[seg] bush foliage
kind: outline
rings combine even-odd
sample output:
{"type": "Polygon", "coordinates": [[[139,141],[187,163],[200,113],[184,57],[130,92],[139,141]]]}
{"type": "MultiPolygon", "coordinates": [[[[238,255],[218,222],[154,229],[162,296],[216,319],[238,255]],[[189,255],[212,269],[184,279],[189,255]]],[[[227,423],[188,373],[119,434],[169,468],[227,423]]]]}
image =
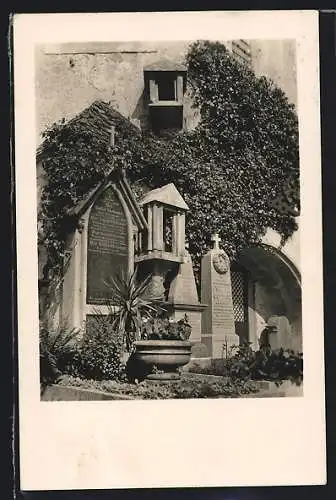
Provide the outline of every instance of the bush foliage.
{"type": "Polygon", "coordinates": [[[119,380],[122,376],[124,367],[122,362],[123,344],[122,338],[118,332],[114,330],[108,317],[98,316],[94,318],[90,325],[87,325],[86,331],[78,346],[77,351],[73,357],[72,364],[66,372],[83,378],[97,380],[119,380]]]}
{"type": "Polygon", "coordinates": [[[289,349],[284,349],[272,350],[268,347],[263,347],[256,351],[252,349],[248,342],[243,345],[231,348],[231,352],[228,357],[221,360],[213,360],[211,366],[204,368],[196,366],[191,368],[191,372],[217,375],[221,375],[232,379],[247,380],[267,380],[280,384],[285,380],[290,380],[299,386],[303,380],[303,358],[302,353],[297,353],[289,349]]]}
{"type": "Polygon", "coordinates": [[[78,337],[79,331],[70,328],[65,323],[55,329],[43,327],[40,331],[40,379],[42,386],[56,382],[63,373],[94,380],[119,380],[123,377],[124,369],[123,358],[123,339],[112,326],[109,316],[93,316],[93,320],[87,326],[86,331],[82,337],[78,337]]]}

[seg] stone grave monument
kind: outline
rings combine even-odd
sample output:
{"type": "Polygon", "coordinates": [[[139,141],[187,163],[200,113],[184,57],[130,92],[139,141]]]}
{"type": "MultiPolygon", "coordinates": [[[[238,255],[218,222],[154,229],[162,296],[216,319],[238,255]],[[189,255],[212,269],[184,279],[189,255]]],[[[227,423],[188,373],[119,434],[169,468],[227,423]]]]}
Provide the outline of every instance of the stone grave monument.
{"type": "Polygon", "coordinates": [[[209,354],[212,358],[221,358],[232,345],[239,345],[239,336],[235,333],[235,328],[232,296],[230,266],[230,261],[225,251],[219,248],[220,239],[217,233],[212,238],[213,244],[213,248],[203,257],[201,265],[201,302],[209,304],[202,314],[202,329],[201,342],[207,346],[209,354]]]}
{"type": "Polygon", "coordinates": [[[140,208],[122,171],[112,171],[104,180],[75,207],[67,215],[73,220],[74,230],[68,235],[67,250],[69,257],[69,262],[65,270],[62,291],[61,315],[68,319],[71,326],[77,328],[83,328],[97,313],[106,314],[109,310],[106,304],[113,299],[111,291],[105,282],[116,273],[126,276],[133,272],[135,249],[139,235],[147,231],[147,222],[140,208]]]}
{"type": "Polygon", "coordinates": [[[73,222],[73,231],[68,235],[67,250],[69,257],[63,280],[60,314],[68,319],[71,327],[86,328],[96,314],[109,314],[108,302],[113,306],[113,295],[107,283],[109,278],[117,273],[128,277],[137,267],[140,278],[151,274],[150,292],[155,297],[161,297],[171,318],[178,320],[187,315],[192,329],[191,341],[198,344],[201,339],[201,318],[205,305],[199,303],[191,259],[185,244],[185,214],[189,209],[184,200],[172,183],[150,191],[138,203],[131,189],[123,171],[111,171],[102,182],[75,207],[67,215],[73,222]]]}

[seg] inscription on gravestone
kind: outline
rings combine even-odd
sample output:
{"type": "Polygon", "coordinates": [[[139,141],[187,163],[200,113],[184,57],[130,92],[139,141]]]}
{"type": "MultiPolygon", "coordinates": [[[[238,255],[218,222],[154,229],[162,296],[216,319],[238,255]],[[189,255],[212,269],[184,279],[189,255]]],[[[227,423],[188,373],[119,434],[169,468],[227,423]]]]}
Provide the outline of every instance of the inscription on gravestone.
{"type": "Polygon", "coordinates": [[[104,282],[112,275],[123,272],[126,273],[128,269],[129,249],[128,224],[122,205],[113,188],[109,187],[102,194],[92,208],[90,215],[88,227],[88,246],[87,269],[87,303],[98,305],[103,303],[107,300],[112,298],[108,288],[104,282]]]}
{"type": "Polygon", "coordinates": [[[215,279],[218,277],[213,275],[212,288],[212,318],[213,334],[225,332],[232,333],[232,311],[233,313],[232,302],[230,280],[229,275],[225,276],[221,276],[221,280],[215,279]]]}

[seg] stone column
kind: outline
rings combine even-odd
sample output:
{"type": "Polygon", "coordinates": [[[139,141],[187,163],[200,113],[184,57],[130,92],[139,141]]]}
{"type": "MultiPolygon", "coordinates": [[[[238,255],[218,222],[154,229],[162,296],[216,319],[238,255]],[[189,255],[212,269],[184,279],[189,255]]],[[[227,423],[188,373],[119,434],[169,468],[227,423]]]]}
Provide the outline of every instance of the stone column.
{"type": "Polygon", "coordinates": [[[173,252],[177,255],[185,255],[185,214],[182,212],[178,212],[174,215],[173,222],[173,252]]]}
{"type": "Polygon", "coordinates": [[[177,247],[178,252],[178,255],[183,255],[185,252],[185,213],[179,211],[178,216],[178,244],[177,242],[178,248],[177,247]]]}
{"type": "Polygon", "coordinates": [[[178,75],[177,77],[176,86],[176,97],[178,102],[181,103],[182,103],[183,99],[183,77],[182,75],[178,75]]]}
{"type": "Polygon", "coordinates": [[[153,209],[152,205],[149,205],[148,208],[147,216],[148,218],[147,222],[148,224],[147,243],[147,249],[142,249],[145,250],[151,251],[153,247],[153,221],[152,223],[153,217],[153,209]]]}
{"type": "Polygon", "coordinates": [[[173,218],[172,231],[172,252],[176,255],[178,255],[178,225],[177,214],[174,214],[173,218]]]}
{"type": "Polygon", "coordinates": [[[153,232],[153,250],[157,250],[162,251],[163,249],[163,208],[157,204],[154,203],[153,208],[153,218],[152,222],[153,232]]]}
{"type": "Polygon", "coordinates": [[[158,101],[158,86],[155,80],[151,79],[149,82],[150,100],[153,104],[154,103],[158,101]]]}

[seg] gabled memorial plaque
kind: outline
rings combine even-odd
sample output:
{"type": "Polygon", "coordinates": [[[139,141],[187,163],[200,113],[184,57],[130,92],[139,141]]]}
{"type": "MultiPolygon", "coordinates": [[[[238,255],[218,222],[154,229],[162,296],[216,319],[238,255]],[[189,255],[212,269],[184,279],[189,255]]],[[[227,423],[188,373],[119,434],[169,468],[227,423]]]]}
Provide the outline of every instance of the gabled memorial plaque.
{"type": "Polygon", "coordinates": [[[111,276],[122,273],[126,274],[128,270],[129,248],[128,222],[122,205],[113,187],[109,187],[102,194],[95,203],[91,210],[88,227],[87,279],[87,303],[97,305],[103,304],[112,299],[111,293],[104,282],[111,276]]]}

